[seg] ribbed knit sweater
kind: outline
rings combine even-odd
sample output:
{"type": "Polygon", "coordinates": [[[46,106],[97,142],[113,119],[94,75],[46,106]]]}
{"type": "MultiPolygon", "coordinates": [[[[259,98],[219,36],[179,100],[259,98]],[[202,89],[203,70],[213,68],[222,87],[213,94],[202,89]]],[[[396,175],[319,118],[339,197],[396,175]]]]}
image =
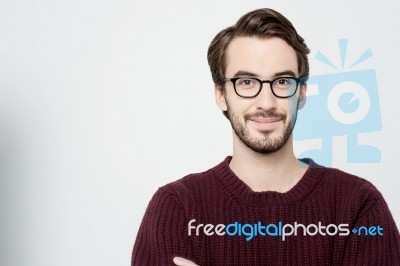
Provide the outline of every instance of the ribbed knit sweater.
{"type": "Polygon", "coordinates": [[[192,174],[159,188],[149,203],[138,232],[132,255],[132,265],[173,265],[173,257],[180,256],[191,260],[201,266],[212,265],[376,265],[400,265],[400,239],[399,232],[387,205],[379,191],[369,182],[363,179],[336,169],[322,167],[309,159],[301,159],[309,165],[305,174],[295,186],[286,193],[269,191],[261,192],[254,192],[230,170],[229,163],[232,157],[227,157],[222,163],[202,173],[192,174]],[[293,235],[282,237],[283,225],[288,233],[297,223],[297,236],[293,235]],[[191,235],[189,235],[189,222],[194,219],[191,224],[191,235]],[[345,225],[339,230],[340,223],[345,225]],[[318,224],[323,229],[317,229],[318,224]],[[338,233],[348,233],[343,236],[338,233]]]}

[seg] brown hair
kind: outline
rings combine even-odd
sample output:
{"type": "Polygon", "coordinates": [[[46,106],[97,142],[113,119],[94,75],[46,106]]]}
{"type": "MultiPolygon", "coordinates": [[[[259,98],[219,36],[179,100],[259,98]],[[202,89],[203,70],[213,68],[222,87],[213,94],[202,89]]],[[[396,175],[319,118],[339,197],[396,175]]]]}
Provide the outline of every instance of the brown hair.
{"type": "Polygon", "coordinates": [[[261,38],[278,37],[286,41],[296,52],[298,63],[298,69],[300,76],[307,80],[309,73],[309,65],[307,55],[310,51],[303,39],[296,31],[291,22],[278,12],[271,9],[265,8],[252,11],[241,17],[236,24],[223,30],[216,35],[212,41],[209,47],[207,56],[213,80],[215,84],[222,88],[226,68],[225,55],[228,46],[235,37],[242,36],[256,36],[261,38]]]}

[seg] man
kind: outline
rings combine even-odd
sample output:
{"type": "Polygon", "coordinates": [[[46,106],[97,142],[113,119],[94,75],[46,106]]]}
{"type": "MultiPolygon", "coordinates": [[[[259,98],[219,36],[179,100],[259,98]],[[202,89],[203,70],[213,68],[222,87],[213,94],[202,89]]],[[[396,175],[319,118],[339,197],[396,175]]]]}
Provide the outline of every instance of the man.
{"type": "Polygon", "coordinates": [[[279,13],[270,9],[259,9],[244,15],[235,25],[220,32],[211,43],[208,53],[208,59],[215,87],[216,103],[231,123],[233,135],[233,155],[208,171],[190,175],[160,188],[150,201],[138,233],[132,256],[132,265],[239,265],[400,265],[400,236],[387,205],[378,190],[368,181],[341,171],[320,166],[310,159],[297,159],[294,154],[292,134],[298,111],[304,106],[306,99],[306,82],[309,75],[308,48],[291,23],[279,13]]]}

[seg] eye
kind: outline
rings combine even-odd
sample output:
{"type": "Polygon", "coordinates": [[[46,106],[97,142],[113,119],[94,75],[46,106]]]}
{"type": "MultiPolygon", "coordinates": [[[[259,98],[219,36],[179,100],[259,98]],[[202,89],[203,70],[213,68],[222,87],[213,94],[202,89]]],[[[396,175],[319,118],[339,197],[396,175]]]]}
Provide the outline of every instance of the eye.
{"type": "Polygon", "coordinates": [[[279,85],[286,85],[290,84],[290,79],[284,78],[280,78],[282,79],[279,79],[275,82],[279,85]]]}
{"type": "Polygon", "coordinates": [[[292,87],[295,83],[294,79],[290,78],[280,78],[276,80],[275,80],[273,84],[276,88],[280,88],[285,89],[289,87],[292,87]]]}
{"type": "Polygon", "coordinates": [[[252,87],[256,85],[257,83],[258,82],[254,79],[250,78],[240,78],[239,80],[238,78],[236,85],[243,87],[252,87]]]}

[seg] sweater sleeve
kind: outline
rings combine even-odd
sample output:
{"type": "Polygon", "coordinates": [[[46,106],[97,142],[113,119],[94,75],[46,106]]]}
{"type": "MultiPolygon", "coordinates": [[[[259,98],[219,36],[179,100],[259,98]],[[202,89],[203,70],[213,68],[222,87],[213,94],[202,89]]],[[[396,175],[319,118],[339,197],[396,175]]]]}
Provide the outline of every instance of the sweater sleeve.
{"type": "Polygon", "coordinates": [[[191,259],[190,244],[188,240],[186,225],[186,219],[183,207],[180,204],[176,196],[166,192],[163,188],[159,188],[152,198],[147,208],[138,232],[132,254],[131,265],[174,265],[172,257],[179,256],[191,259]]]}
{"type": "Polygon", "coordinates": [[[355,222],[350,229],[350,233],[345,248],[344,259],[342,265],[400,265],[400,236],[394,220],[386,203],[381,194],[377,191],[378,197],[365,201],[355,222]]]}

